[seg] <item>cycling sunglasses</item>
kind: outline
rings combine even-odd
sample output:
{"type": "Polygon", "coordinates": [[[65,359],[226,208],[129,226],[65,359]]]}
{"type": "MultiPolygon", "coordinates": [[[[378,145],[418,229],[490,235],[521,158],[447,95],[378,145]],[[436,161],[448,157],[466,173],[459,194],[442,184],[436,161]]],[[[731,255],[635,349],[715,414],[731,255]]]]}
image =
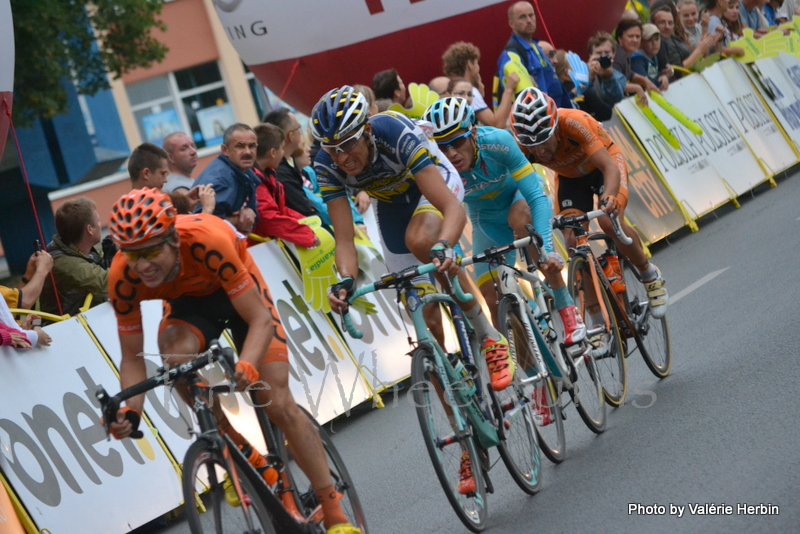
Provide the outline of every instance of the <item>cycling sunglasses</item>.
{"type": "Polygon", "coordinates": [[[173,235],[170,235],[160,242],[150,247],[134,250],[120,250],[120,253],[128,260],[132,262],[136,262],[142,259],[149,261],[154,259],[160,254],[171,239],[173,235]]]}
{"type": "Polygon", "coordinates": [[[360,128],[356,134],[342,142],[337,144],[332,144],[321,142],[320,145],[323,149],[335,150],[334,154],[343,153],[348,153],[354,149],[358,141],[362,136],[366,128],[366,124],[360,128]]]}
{"type": "Polygon", "coordinates": [[[514,132],[514,136],[519,143],[520,144],[527,147],[532,147],[540,145],[546,142],[550,137],[546,137],[541,135],[535,136],[514,132]]]}
{"type": "Polygon", "coordinates": [[[457,150],[465,144],[469,137],[472,132],[472,128],[466,131],[466,132],[447,141],[437,142],[438,146],[443,153],[447,152],[451,148],[457,150]]]}

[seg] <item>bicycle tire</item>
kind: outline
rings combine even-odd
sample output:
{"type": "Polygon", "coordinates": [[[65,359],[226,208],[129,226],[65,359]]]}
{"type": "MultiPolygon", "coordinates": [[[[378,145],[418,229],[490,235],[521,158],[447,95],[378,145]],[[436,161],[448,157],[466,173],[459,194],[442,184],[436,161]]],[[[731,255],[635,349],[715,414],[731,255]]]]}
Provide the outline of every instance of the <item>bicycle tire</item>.
{"type": "Polygon", "coordinates": [[[215,534],[248,532],[264,534],[276,534],[270,515],[258,495],[257,484],[262,484],[261,480],[255,480],[254,471],[237,465],[238,459],[236,455],[231,455],[231,465],[235,470],[243,495],[248,497],[249,505],[243,506],[240,502],[236,507],[226,500],[224,483],[226,478],[232,480],[231,468],[215,445],[204,439],[199,439],[190,445],[184,459],[182,481],[185,514],[192,534],[215,534]],[[200,513],[197,506],[197,499],[201,499],[209,513],[200,513]],[[198,485],[207,487],[207,491],[197,492],[198,485]]]}
{"type": "Polygon", "coordinates": [[[461,412],[462,419],[466,421],[466,414],[457,406],[445,406],[436,389],[444,392],[444,382],[441,377],[431,350],[426,347],[419,347],[412,352],[412,393],[423,438],[436,474],[447,498],[462,523],[472,532],[484,531],[487,514],[486,501],[486,490],[477,450],[473,439],[466,435],[460,439],[456,439],[447,414],[448,409],[461,412]],[[462,452],[467,452],[472,462],[472,471],[475,481],[476,489],[474,493],[467,495],[458,494],[459,473],[462,452]]]}
{"type": "Polygon", "coordinates": [[[639,270],[626,258],[621,258],[624,278],[626,282],[626,310],[630,317],[635,328],[634,332],[636,344],[647,366],[654,375],[662,379],[670,374],[672,362],[672,350],[668,322],[666,316],[660,319],[653,317],[649,310],[647,293],[641,281],[639,270]]]}
{"type": "MultiPolygon", "coordinates": [[[[362,534],[367,534],[365,515],[353,482],[348,471],[329,434],[304,407],[299,406],[300,410],[308,417],[320,437],[326,456],[331,476],[336,490],[342,496],[340,502],[343,511],[351,524],[361,529],[362,534]]],[[[277,443],[277,454],[285,460],[285,467],[291,483],[295,491],[290,492],[294,495],[298,511],[307,518],[318,508],[319,502],[311,483],[292,457],[283,433],[277,426],[273,425],[272,429],[277,443]]]]}
{"type": "MultiPolygon", "coordinates": [[[[566,452],[566,440],[560,398],[550,372],[545,368],[545,378],[539,383],[523,384],[528,376],[525,369],[535,365],[533,372],[536,373],[536,367],[545,363],[537,360],[531,347],[537,341],[528,337],[521,320],[519,307],[513,298],[503,298],[498,307],[498,324],[509,343],[509,351],[517,365],[513,386],[518,396],[527,400],[534,420],[539,448],[550,461],[557,464],[563,462],[566,452]]],[[[537,324],[531,323],[532,328],[537,328],[537,324]]]]}
{"type": "MultiPolygon", "coordinates": [[[[612,307],[608,293],[609,289],[603,284],[601,278],[599,298],[602,298],[609,317],[609,335],[608,350],[604,356],[593,358],[600,377],[606,402],[610,405],[616,407],[624,402],[627,389],[627,377],[624,347],[620,333],[616,315],[612,307]]],[[[595,266],[582,256],[576,256],[571,259],[568,274],[568,285],[570,293],[579,309],[583,312],[584,321],[588,329],[591,323],[586,308],[584,294],[586,288],[592,286],[592,279],[589,270],[595,266]]]]}

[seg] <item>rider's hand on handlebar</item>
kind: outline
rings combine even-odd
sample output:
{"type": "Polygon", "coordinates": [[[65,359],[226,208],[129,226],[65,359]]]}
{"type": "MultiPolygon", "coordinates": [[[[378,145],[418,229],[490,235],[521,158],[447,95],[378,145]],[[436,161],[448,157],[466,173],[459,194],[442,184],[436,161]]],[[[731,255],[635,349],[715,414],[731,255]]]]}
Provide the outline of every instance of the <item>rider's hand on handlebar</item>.
{"type": "Polygon", "coordinates": [[[243,391],[251,384],[258,381],[260,377],[259,373],[253,365],[248,362],[243,360],[240,360],[236,362],[234,373],[235,387],[235,391],[243,391]]]}
{"type": "Polygon", "coordinates": [[[447,274],[447,275],[452,277],[457,275],[460,270],[454,250],[450,248],[449,243],[443,240],[440,240],[432,247],[429,253],[429,257],[434,265],[438,266],[438,272],[447,274]]]}
{"type": "Polygon", "coordinates": [[[619,215],[618,214],[620,206],[615,195],[605,195],[601,198],[600,205],[600,209],[607,214],[619,215]]]}
{"type": "Polygon", "coordinates": [[[559,254],[555,253],[550,253],[548,259],[547,263],[538,263],[538,266],[542,273],[546,275],[556,275],[560,273],[564,265],[563,260],[559,254]]]}
{"type": "Polygon", "coordinates": [[[331,286],[328,295],[330,305],[333,312],[341,314],[347,310],[349,306],[347,299],[353,294],[355,287],[355,279],[351,276],[346,276],[339,282],[331,286]]]}
{"type": "MultiPolygon", "coordinates": [[[[143,433],[138,429],[140,421],[140,416],[139,412],[132,408],[125,406],[117,410],[116,421],[109,423],[109,430],[112,436],[119,440],[129,437],[136,439],[143,438],[143,433]]],[[[105,422],[101,419],[101,423],[105,422]]]]}

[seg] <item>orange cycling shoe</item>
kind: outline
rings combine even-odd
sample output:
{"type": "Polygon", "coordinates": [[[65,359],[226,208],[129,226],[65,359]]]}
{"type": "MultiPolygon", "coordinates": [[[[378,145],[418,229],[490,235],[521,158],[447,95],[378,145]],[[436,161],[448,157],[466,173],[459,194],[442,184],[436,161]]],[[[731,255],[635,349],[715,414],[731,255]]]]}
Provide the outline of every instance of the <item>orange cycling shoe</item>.
{"type": "Polygon", "coordinates": [[[508,353],[508,345],[505,338],[501,333],[499,341],[488,338],[484,341],[481,351],[487,364],[490,374],[491,385],[494,391],[500,391],[506,388],[511,382],[515,369],[515,365],[508,353]]]}
{"type": "Polygon", "coordinates": [[[468,452],[463,452],[461,460],[461,466],[459,470],[460,480],[457,489],[459,494],[467,495],[476,491],[475,481],[473,476],[470,458],[468,452]]]}

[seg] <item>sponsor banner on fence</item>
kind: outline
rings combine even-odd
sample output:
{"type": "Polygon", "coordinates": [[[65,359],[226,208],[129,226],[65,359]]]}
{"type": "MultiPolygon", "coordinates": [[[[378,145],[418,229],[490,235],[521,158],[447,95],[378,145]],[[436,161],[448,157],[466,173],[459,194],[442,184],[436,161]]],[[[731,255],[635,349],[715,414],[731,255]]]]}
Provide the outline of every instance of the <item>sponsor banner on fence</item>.
{"type": "Polygon", "coordinates": [[[290,355],[290,386],[296,402],[305,407],[322,423],[349,411],[354,406],[372,397],[350,354],[349,349],[322,311],[312,310],[301,294],[302,282],[294,266],[290,265],[276,242],[271,241],[249,248],[250,252],[265,278],[287,335],[287,343],[290,355]]]}
{"type": "Polygon", "coordinates": [[[796,148],[800,147],[800,62],[795,58],[783,53],[779,56],[764,58],[744,67],[753,84],[758,90],[787,134],[794,143],[796,148]]]}
{"type": "Polygon", "coordinates": [[[744,137],[752,150],[767,168],[773,176],[798,162],[798,157],[765,106],[756,89],[750,82],[744,65],[733,59],[726,59],[705,69],[702,74],[719,99],[724,105],[738,130],[744,137]]]}
{"type": "Polygon", "coordinates": [[[652,243],[666,237],[686,224],[683,214],[667,189],[643,156],[618,116],[614,114],[609,120],[603,122],[603,126],[608,132],[615,144],[619,146],[625,156],[628,165],[629,185],[628,204],[625,212],[626,216],[636,227],[647,243],[652,243]]]}
{"type": "Polygon", "coordinates": [[[0,346],[0,403],[4,408],[0,422],[0,467],[39,528],[55,532],[87,532],[122,533],[127,532],[179,506],[182,500],[178,473],[151,430],[144,426],[145,439],[137,440],[107,441],[102,427],[98,425],[100,410],[94,394],[100,384],[112,395],[118,391],[119,381],[78,319],[74,318],[46,327],[53,340],[51,347],[21,351],[0,346]],[[134,501],[123,497],[132,495],[148,496],[134,501]]]}
{"type": "Polygon", "coordinates": [[[657,116],[680,142],[680,148],[676,149],[669,145],[667,141],[644,116],[630,97],[617,104],[617,108],[639,138],[677,200],[696,217],[707,213],[764,180],[766,176],[722,105],[704,79],[699,76],[690,75],[671,85],[665,96],[672,102],[680,103],[680,110],[703,129],[701,136],[694,134],[657,104],[651,102],[651,108],[657,116]]]}

